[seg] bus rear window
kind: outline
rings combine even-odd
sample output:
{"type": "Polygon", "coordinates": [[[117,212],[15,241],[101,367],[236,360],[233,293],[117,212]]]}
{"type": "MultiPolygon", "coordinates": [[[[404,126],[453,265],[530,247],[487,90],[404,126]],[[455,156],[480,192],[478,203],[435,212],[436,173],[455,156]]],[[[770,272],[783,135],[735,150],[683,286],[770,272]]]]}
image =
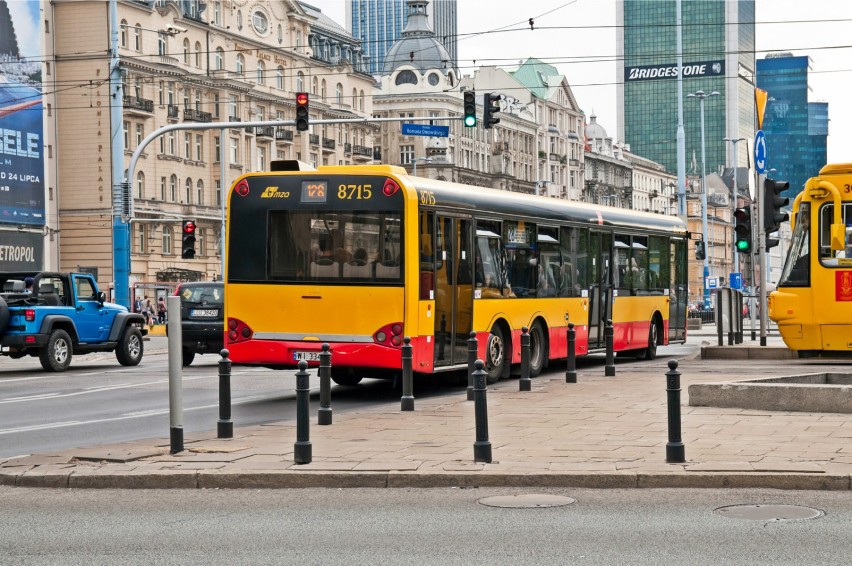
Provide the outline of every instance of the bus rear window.
{"type": "MultiPolygon", "coordinates": [[[[334,283],[349,282],[357,283],[402,284],[402,231],[401,212],[355,211],[312,211],[271,211],[268,216],[268,256],[266,276],[268,280],[301,282],[310,281],[334,283]]],[[[239,274],[232,271],[231,278],[240,279],[239,274]]]]}

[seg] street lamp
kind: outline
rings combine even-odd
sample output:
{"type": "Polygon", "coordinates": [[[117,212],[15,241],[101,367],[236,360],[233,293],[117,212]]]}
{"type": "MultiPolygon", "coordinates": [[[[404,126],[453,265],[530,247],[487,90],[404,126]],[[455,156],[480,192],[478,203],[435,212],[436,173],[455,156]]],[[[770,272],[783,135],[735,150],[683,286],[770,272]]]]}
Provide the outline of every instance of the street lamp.
{"type": "Polygon", "coordinates": [[[719,92],[712,92],[707,94],[703,91],[696,91],[698,92],[688,94],[687,97],[699,99],[700,113],[701,149],[702,159],[701,194],[702,210],[702,237],[705,247],[705,251],[703,263],[703,273],[704,277],[702,283],[705,310],[710,308],[710,298],[709,289],[707,286],[707,279],[709,276],[709,249],[707,219],[707,203],[706,176],[705,168],[706,164],[704,122],[704,104],[705,98],[719,95],[719,92]]]}
{"type": "Polygon", "coordinates": [[[429,157],[414,157],[412,163],[413,161],[413,175],[417,177],[417,163],[418,161],[422,161],[426,163],[431,163],[433,158],[429,157]]]}
{"type": "MultiPolygon", "coordinates": [[[[737,201],[739,194],[737,168],[738,170],[737,151],[737,143],[739,142],[746,141],[746,138],[742,138],[742,137],[734,139],[726,137],[722,140],[733,144],[733,182],[731,210],[731,227],[733,231],[735,224],[733,217],[734,213],[737,207],[737,201]]],[[[734,250],[733,255],[734,260],[733,265],[733,272],[739,273],[739,253],[734,250]]]]}

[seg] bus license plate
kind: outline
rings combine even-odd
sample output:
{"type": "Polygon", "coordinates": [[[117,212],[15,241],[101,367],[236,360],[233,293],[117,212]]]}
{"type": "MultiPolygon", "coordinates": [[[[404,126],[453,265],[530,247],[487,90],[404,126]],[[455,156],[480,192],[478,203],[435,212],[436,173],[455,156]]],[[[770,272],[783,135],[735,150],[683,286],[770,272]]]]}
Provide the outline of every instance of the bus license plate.
{"type": "Polygon", "coordinates": [[[218,309],[191,309],[190,316],[197,317],[214,317],[218,316],[218,309]]]}
{"type": "Polygon", "coordinates": [[[315,361],[319,361],[319,352],[304,352],[298,351],[293,353],[293,357],[294,361],[309,361],[307,362],[315,361]]]}

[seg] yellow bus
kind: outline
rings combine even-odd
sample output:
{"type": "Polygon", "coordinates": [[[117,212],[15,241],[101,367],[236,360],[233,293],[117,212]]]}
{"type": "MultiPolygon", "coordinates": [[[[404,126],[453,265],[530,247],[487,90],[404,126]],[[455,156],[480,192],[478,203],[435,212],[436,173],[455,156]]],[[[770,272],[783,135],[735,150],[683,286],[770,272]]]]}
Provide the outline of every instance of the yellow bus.
{"type": "Polygon", "coordinates": [[[791,220],[792,238],[785,264],[776,289],[769,297],[769,317],[777,323],[780,334],[788,347],[799,352],[800,357],[816,355],[822,352],[852,352],[852,163],[825,165],[817,176],[808,180],[803,190],[794,201],[791,220]]]}
{"type": "Polygon", "coordinates": [[[536,375],[552,360],[567,357],[567,322],[575,324],[578,356],[605,350],[604,321],[614,320],[614,350],[654,358],[658,345],[686,341],[688,233],[683,222],[676,217],[573,202],[409,176],[401,167],[383,165],[310,167],[295,161],[274,162],[272,171],[243,175],[232,184],[226,221],[226,345],[234,363],[286,368],[305,360],[315,365],[322,342],[330,343],[333,354],[333,380],[339,384],[356,384],[364,377],[389,377],[400,372],[403,336],[411,336],[415,372],[426,374],[466,368],[468,335],[475,331],[490,383],[509,375],[513,365],[520,363],[520,333],[527,326],[531,336],[531,374],[536,375]]]}

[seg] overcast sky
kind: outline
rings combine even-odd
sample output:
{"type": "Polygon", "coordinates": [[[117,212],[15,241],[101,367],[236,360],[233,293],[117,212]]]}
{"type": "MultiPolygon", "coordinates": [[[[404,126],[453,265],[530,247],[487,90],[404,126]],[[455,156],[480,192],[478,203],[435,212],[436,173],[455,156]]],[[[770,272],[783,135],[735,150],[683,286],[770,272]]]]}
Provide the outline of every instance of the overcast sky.
{"type": "MultiPolygon", "coordinates": [[[[529,2],[502,0],[458,0],[459,65],[463,74],[470,74],[475,64],[513,65],[524,58],[535,57],[553,64],[565,75],[583,111],[588,115],[595,113],[598,121],[613,138],[617,137],[615,0],[536,0],[529,2]],[[528,20],[531,16],[538,26],[564,28],[555,30],[540,29],[529,31],[528,20]],[[526,30],[474,35],[501,28],[526,30]]],[[[852,90],[852,0],[756,0],[756,28],[757,58],[763,58],[766,51],[791,51],[795,55],[809,55],[812,59],[810,100],[829,102],[828,162],[852,162],[852,90]]],[[[307,0],[333,19],[345,27],[345,0],[307,0]]]]}

